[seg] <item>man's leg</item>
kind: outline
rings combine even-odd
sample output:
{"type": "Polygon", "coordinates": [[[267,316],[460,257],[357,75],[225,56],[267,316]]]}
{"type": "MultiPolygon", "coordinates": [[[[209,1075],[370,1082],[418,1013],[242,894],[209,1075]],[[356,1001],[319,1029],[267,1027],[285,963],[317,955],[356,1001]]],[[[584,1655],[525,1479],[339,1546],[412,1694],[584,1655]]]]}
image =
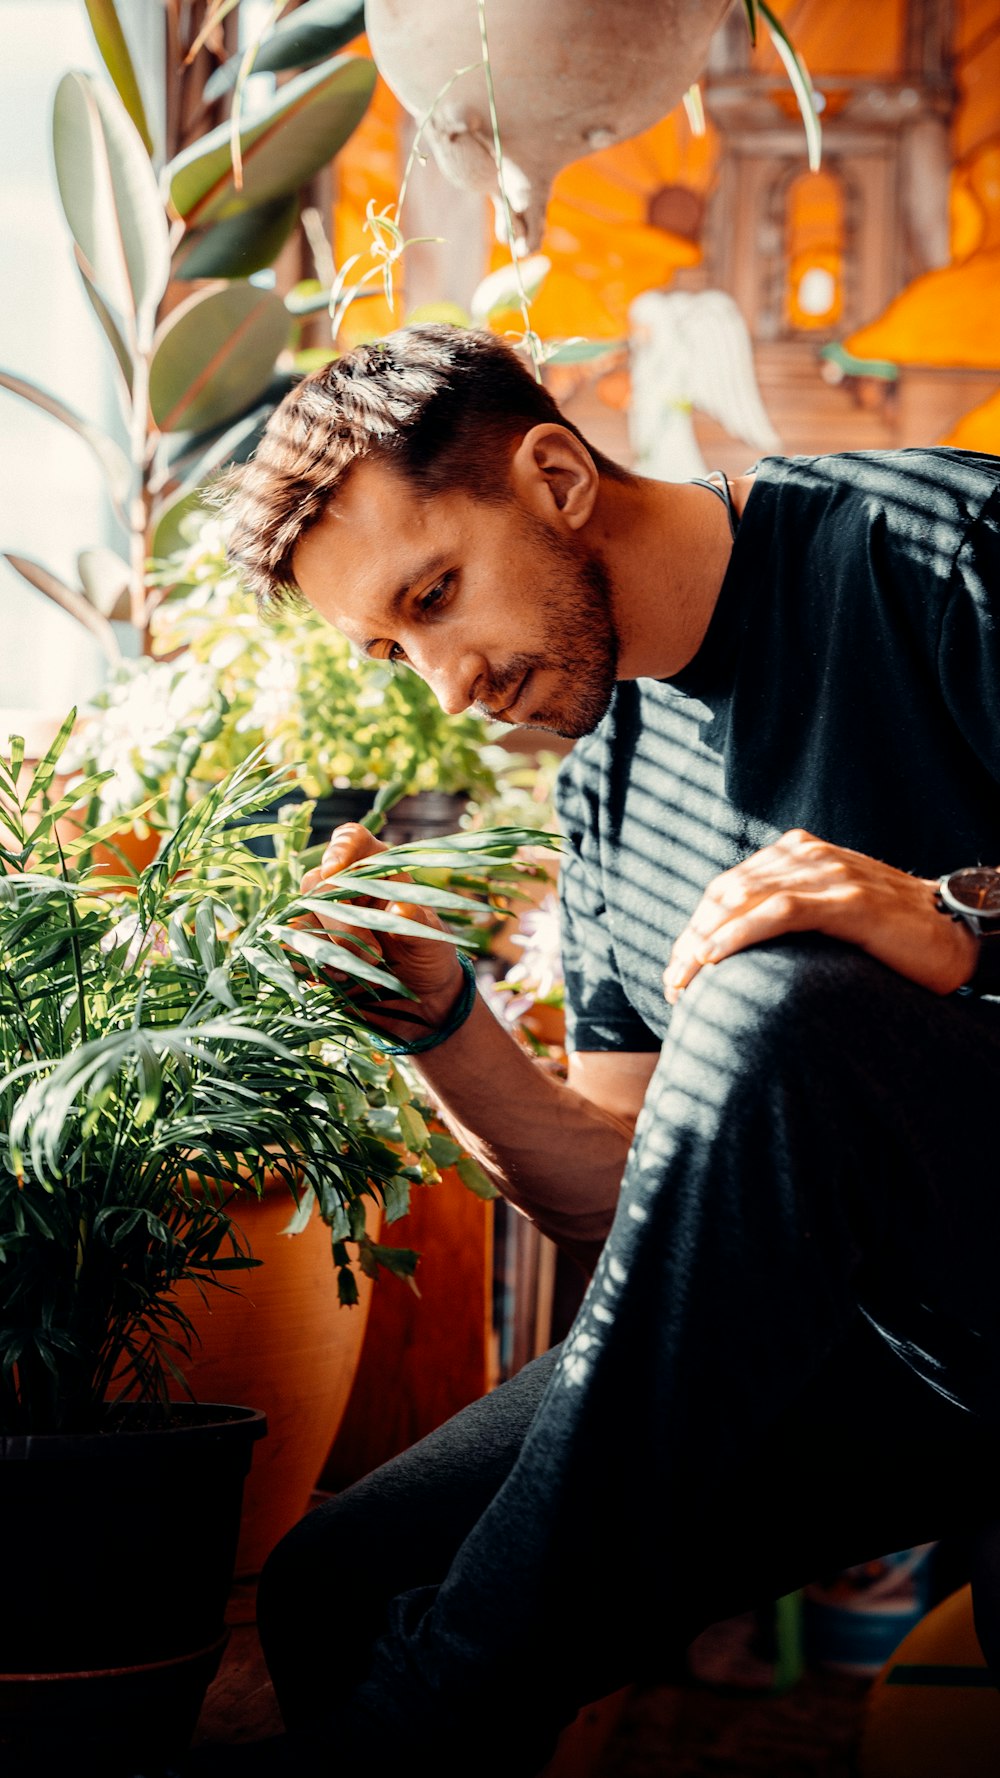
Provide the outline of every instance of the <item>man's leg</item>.
{"type": "MultiPolygon", "coordinates": [[[[463,1542],[442,1585],[405,1592],[394,1604],[367,1678],[327,1725],[332,1753],[364,1756],[372,1773],[425,1749],[442,1774],[475,1761],[481,1774],[536,1771],[580,1703],[614,1689],[650,1664],[646,1626],[652,1606],[670,1645],[745,1600],[723,1598],[725,1576],[706,1581],[705,1557],[722,1526],[739,1524],[739,1491],[754,1476],[761,1501],[780,1480],[772,1449],[796,1450],[782,1432],[815,1403],[838,1366],[848,1409],[865,1372],[853,1343],[876,1347],[889,1363],[879,1387],[890,1404],[906,1396],[915,1448],[921,1425],[959,1429],[967,1420],[947,1392],[990,1406],[999,1343],[992,1262],[1000,1235],[1000,1195],[992,1188],[996,1087],[1000,1074],[1000,1007],[932,997],[849,949],[819,939],[765,945],[702,973],[683,997],[646,1099],[611,1236],[510,1475],[463,1542]]],[[[773,1512],[747,1584],[776,1592],[814,1577],[828,1552],[850,1562],[911,1542],[907,1516],[881,1510],[854,1518],[842,1549],[825,1525],[784,1549],[773,1512]]],[[[939,1532],[921,1519],[919,1542],[939,1532]]],[[[931,1497],[932,1517],[951,1508],[931,1497]]]]}
{"type": "Polygon", "coordinates": [[[264,1566],[257,1591],[257,1620],[263,1649],[285,1723],[294,1728],[326,1717],[367,1674],[374,1644],[387,1627],[387,1610],[396,1595],[442,1582],[457,1551],[512,1469],[556,1361],[556,1348],[522,1368],[514,1377],[452,1417],[447,1423],[309,1513],[280,1542],[264,1566]]]}

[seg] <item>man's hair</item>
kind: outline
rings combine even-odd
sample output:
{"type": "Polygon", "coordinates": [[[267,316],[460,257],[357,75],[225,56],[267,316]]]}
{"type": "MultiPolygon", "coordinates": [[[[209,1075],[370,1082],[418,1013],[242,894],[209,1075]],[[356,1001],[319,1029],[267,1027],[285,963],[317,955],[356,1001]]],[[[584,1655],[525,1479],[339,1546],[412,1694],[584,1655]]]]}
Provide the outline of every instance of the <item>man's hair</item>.
{"type": "Polygon", "coordinates": [[[291,561],[299,541],[322,516],[355,462],[375,455],[400,470],[420,498],[458,489],[491,504],[510,498],[508,466],[519,439],[537,423],[555,422],[584,442],[601,474],[612,480],[631,481],[630,472],[590,446],[512,347],[491,333],[447,324],[426,324],[404,327],[371,344],[361,345],[302,379],[282,400],[269,420],[253,458],[224,479],[218,497],[229,520],[228,554],[263,608],[295,595],[291,561]]]}

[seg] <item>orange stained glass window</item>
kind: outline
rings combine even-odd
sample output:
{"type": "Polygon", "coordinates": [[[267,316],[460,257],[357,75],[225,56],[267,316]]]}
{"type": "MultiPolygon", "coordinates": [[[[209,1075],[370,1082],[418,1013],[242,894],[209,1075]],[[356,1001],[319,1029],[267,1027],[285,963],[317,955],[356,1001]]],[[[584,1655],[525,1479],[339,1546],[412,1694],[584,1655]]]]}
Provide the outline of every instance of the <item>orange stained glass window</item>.
{"type": "MultiPolygon", "coordinates": [[[[353,284],[378,265],[372,253],[373,238],[365,223],[370,202],[378,212],[394,207],[398,198],[404,165],[402,142],[404,111],[382,78],[378,76],[371,102],[365,116],[334,161],[335,193],[332,230],[334,259],[339,269],[355,254],[360,256],[347,281],[353,284]]],[[[362,341],[382,336],[403,320],[405,255],[394,275],[395,300],[391,307],[382,295],[381,278],[372,278],[365,288],[380,293],[355,301],[347,311],[340,333],[339,345],[344,350],[362,341]]],[[[353,53],[370,55],[366,37],[357,38],[347,47],[353,53]]]]}
{"type": "Polygon", "coordinates": [[[843,298],[844,193],[840,180],[830,172],[804,173],[793,180],[786,194],[786,256],[785,313],[792,327],[805,331],[829,328],[841,317],[843,298]]]}
{"type": "MultiPolygon", "coordinates": [[[[532,305],[530,315],[533,328],[544,339],[581,335],[592,339],[624,339],[628,333],[628,304],[642,291],[669,285],[677,268],[699,263],[702,253],[700,237],[706,199],[714,174],[717,150],[715,133],[709,123],[703,136],[696,135],[680,107],[648,131],[565,167],[554,180],[540,252],[549,258],[552,268],[532,305]]],[[[507,246],[497,241],[491,252],[490,270],[505,264],[509,257],[507,246]]],[[[519,315],[497,316],[498,327],[520,327],[519,315]]]]}
{"type": "MultiPolygon", "coordinates": [[[[831,4],[831,0],[771,0],[771,9],[782,22],[796,49],[802,54],[814,80],[822,74],[863,75],[890,77],[903,70],[907,0],[866,0],[864,5],[831,4]]],[[[782,72],[782,65],[762,19],[759,29],[758,48],[751,63],[754,71],[782,72]]]]}

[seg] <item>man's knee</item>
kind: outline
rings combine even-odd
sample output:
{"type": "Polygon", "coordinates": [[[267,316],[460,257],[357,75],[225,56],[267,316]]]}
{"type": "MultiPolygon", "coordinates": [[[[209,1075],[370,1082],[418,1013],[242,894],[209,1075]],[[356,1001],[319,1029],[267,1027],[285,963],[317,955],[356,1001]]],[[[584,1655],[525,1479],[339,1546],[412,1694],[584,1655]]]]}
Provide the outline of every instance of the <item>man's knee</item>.
{"type": "Polygon", "coordinates": [[[754,946],[701,969],[683,995],[672,1021],[670,1040],[709,1056],[717,1050],[721,1057],[735,1052],[744,1065],[756,1057],[761,1065],[773,1065],[776,1054],[795,1052],[801,1044],[810,1052],[833,1041],[841,1045],[867,1029],[895,1002],[927,994],[852,946],[811,933],[779,939],[754,946]]]}

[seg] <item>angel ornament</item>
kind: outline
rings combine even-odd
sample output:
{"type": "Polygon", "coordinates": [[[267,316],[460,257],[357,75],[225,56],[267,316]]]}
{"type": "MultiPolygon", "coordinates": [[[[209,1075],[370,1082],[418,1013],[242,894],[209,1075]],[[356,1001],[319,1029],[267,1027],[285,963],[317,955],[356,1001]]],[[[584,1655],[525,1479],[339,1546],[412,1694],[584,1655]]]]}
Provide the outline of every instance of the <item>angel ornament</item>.
{"type": "Polygon", "coordinates": [[[782,445],[764,406],[756,379],[749,333],[737,303],[722,290],[697,292],[646,291],[633,300],[629,308],[631,393],[628,418],[632,465],[636,472],[663,480],[683,481],[709,473],[695,435],[692,414],[698,409],[758,452],[778,452],[782,445]]]}

